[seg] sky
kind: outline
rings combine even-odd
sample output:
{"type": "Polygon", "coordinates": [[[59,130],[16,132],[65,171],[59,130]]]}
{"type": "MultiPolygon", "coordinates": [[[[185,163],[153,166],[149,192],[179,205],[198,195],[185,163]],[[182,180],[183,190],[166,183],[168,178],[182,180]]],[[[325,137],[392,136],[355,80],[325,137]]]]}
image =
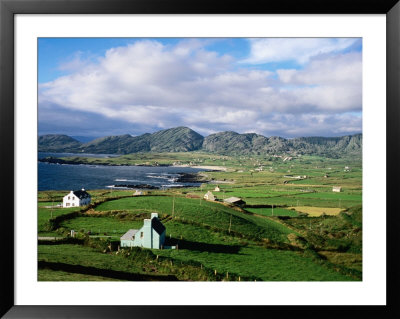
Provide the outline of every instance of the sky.
{"type": "Polygon", "coordinates": [[[51,134],[94,137],[129,134],[134,136],[179,126],[189,127],[204,136],[221,131],[231,131],[289,138],[305,136],[343,136],[362,132],[362,38],[38,38],[38,135],[51,134]]]}

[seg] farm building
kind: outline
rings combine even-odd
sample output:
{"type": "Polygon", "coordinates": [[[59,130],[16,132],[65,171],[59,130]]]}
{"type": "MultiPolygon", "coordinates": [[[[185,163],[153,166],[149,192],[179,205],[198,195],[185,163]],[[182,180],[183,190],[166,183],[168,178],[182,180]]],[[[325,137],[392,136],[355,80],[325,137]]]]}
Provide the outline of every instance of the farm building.
{"type": "Polygon", "coordinates": [[[166,228],[161,222],[158,217],[158,213],[151,213],[151,219],[144,219],[144,223],[141,229],[131,229],[126,232],[120,239],[121,243],[121,247],[140,247],[156,249],[160,249],[163,247],[165,239],[166,228]]]}
{"type": "Polygon", "coordinates": [[[82,188],[82,190],[71,191],[70,193],[63,197],[63,206],[64,208],[69,207],[77,207],[86,205],[90,204],[91,200],[91,198],[90,194],[85,191],[86,190],[82,188]]]}
{"type": "Polygon", "coordinates": [[[220,192],[220,187],[217,185],[214,190],[216,192],[220,192]]]}
{"type": "Polygon", "coordinates": [[[204,199],[211,201],[215,201],[216,199],[216,197],[212,194],[213,193],[209,191],[204,195],[204,199]]]}
{"type": "Polygon", "coordinates": [[[133,192],[133,196],[138,196],[143,195],[143,192],[139,190],[136,190],[134,194],[133,192]]]}
{"type": "Polygon", "coordinates": [[[246,204],[245,201],[244,202],[241,198],[235,197],[229,197],[231,198],[224,199],[224,202],[229,204],[238,206],[242,206],[246,204]]]}
{"type": "Polygon", "coordinates": [[[332,189],[333,192],[341,192],[342,190],[342,188],[337,186],[334,186],[332,189]]]}

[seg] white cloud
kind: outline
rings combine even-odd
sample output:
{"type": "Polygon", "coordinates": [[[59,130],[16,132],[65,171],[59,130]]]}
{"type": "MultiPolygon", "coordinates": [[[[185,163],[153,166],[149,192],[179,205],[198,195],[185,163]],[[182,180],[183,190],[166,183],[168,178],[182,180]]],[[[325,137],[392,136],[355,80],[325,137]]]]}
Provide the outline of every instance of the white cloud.
{"type": "Polygon", "coordinates": [[[300,64],[304,64],[309,61],[311,57],[322,54],[341,51],[355,44],[360,39],[356,38],[276,38],[256,38],[254,39],[249,39],[251,48],[250,49],[250,56],[242,61],[244,63],[257,64],[273,62],[288,61],[293,60],[300,64]]]}
{"type": "Polygon", "coordinates": [[[335,134],[346,127],[352,127],[356,132],[361,130],[360,121],[349,124],[351,117],[341,118],[337,115],[352,112],[361,112],[361,53],[326,54],[310,57],[320,52],[332,52],[340,47],[349,46],[349,41],[318,40],[321,48],[318,52],[316,43],[308,44],[309,49],[303,48],[302,56],[311,60],[301,70],[289,69],[282,69],[275,72],[250,68],[238,68],[233,57],[206,50],[200,41],[185,40],[175,45],[164,45],[156,41],[143,40],[127,46],[112,48],[96,63],[91,62],[68,75],[60,77],[39,87],[39,112],[53,114],[56,108],[66,111],[92,113],[109,119],[126,122],[140,128],[167,128],[182,125],[186,125],[204,134],[217,131],[230,130],[241,132],[256,131],[268,135],[279,132],[285,136],[302,132],[317,132],[325,126],[327,134],[335,134]],[[325,118],[338,121],[336,127],[327,125],[325,118]],[[304,129],[308,125],[310,129],[304,129]]]}

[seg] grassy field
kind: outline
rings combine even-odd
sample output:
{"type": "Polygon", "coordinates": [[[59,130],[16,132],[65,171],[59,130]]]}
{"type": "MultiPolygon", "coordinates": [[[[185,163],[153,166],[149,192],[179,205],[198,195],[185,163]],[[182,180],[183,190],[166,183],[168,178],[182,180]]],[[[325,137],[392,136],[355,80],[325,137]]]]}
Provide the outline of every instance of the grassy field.
{"type": "Polygon", "coordinates": [[[278,208],[247,208],[246,210],[253,213],[258,215],[269,216],[285,216],[296,217],[299,215],[296,211],[289,208],[290,209],[278,208]]]}
{"type": "Polygon", "coordinates": [[[58,270],[53,270],[44,268],[42,269],[38,269],[38,281],[122,281],[119,279],[92,275],[79,273],[74,273],[58,270]]]}
{"type": "Polygon", "coordinates": [[[225,232],[230,230],[247,236],[259,238],[268,238],[274,240],[278,240],[285,241],[289,230],[276,223],[249,215],[247,215],[242,212],[222,204],[207,201],[182,197],[158,196],[141,196],[143,197],[125,198],[118,200],[109,201],[96,207],[97,211],[123,210],[134,213],[146,211],[150,213],[153,212],[158,212],[160,216],[167,215],[172,215],[180,220],[194,223],[220,230],[225,232]]]}
{"type": "Polygon", "coordinates": [[[208,281],[221,280],[308,281],[362,281],[362,160],[355,158],[330,159],[314,156],[299,156],[285,162],[273,156],[219,156],[198,152],[186,153],[152,153],[129,155],[109,159],[87,158],[83,160],[91,164],[100,164],[104,160],[119,165],[130,165],[143,164],[149,165],[177,163],[183,165],[224,166],[227,171],[207,171],[199,173],[210,183],[204,183],[199,187],[152,190],[145,196],[132,197],[132,190],[91,190],[92,206],[85,208],[56,208],[51,206],[60,203],[67,191],[47,191],[38,193],[38,236],[67,236],[72,228],[78,233],[78,241],[69,243],[41,243],[38,247],[39,272],[37,277],[41,281],[62,281],[147,280],[151,281],[176,280],[208,281]],[[130,228],[139,229],[152,212],[157,212],[166,228],[166,244],[179,246],[174,250],[117,249],[120,236],[130,228]],[[242,198],[247,204],[242,208],[204,200],[203,195],[210,190],[221,200],[233,196],[242,198]],[[332,192],[332,186],[341,186],[343,191],[339,193],[332,192]],[[289,176],[307,176],[299,181],[289,176]],[[213,191],[217,184],[221,189],[220,193],[213,191]],[[349,172],[343,169],[349,165],[349,172]]]}
{"type": "Polygon", "coordinates": [[[289,209],[292,209],[297,211],[298,212],[305,213],[312,217],[320,216],[324,214],[329,215],[337,215],[343,210],[340,208],[336,208],[320,207],[300,206],[298,207],[289,207],[289,209]]]}
{"type": "Polygon", "coordinates": [[[133,228],[138,229],[143,226],[143,221],[131,221],[121,220],[116,218],[110,217],[90,217],[82,216],[63,222],[61,226],[68,229],[72,229],[85,233],[89,232],[93,235],[107,235],[111,236],[120,237],[129,229],[133,228]]]}
{"type": "Polygon", "coordinates": [[[40,233],[47,232],[49,231],[48,226],[48,222],[50,218],[52,218],[63,215],[78,211],[81,209],[79,207],[63,208],[44,208],[40,202],[38,209],[38,228],[39,236],[41,236],[40,233]]]}

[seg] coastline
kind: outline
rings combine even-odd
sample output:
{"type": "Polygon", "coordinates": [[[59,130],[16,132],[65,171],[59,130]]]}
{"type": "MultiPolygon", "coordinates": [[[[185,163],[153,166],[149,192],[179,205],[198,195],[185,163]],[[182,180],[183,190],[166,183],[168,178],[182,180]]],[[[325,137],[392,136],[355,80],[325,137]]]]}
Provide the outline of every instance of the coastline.
{"type": "Polygon", "coordinates": [[[164,164],[151,165],[147,164],[132,164],[134,165],[126,164],[119,164],[107,162],[100,162],[88,163],[88,162],[76,159],[72,160],[65,160],[61,158],[51,157],[46,157],[37,160],[41,162],[53,164],[70,165],[91,165],[114,166],[133,166],[156,167],[171,167],[194,168],[207,170],[222,171],[227,171],[227,168],[222,166],[210,166],[204,165],[206,166],[198,165],[200,166],[185,164],[180,165],[164,164]]]}
{"type": "Polygon", "coordinates": [[[227,168],[222,166],[204,166],[198,165],[200,166],[190,165],[170,165],[173,167],[183,167],[196,168],[208,170],[223,171],[227,172],[227,168]]]}

